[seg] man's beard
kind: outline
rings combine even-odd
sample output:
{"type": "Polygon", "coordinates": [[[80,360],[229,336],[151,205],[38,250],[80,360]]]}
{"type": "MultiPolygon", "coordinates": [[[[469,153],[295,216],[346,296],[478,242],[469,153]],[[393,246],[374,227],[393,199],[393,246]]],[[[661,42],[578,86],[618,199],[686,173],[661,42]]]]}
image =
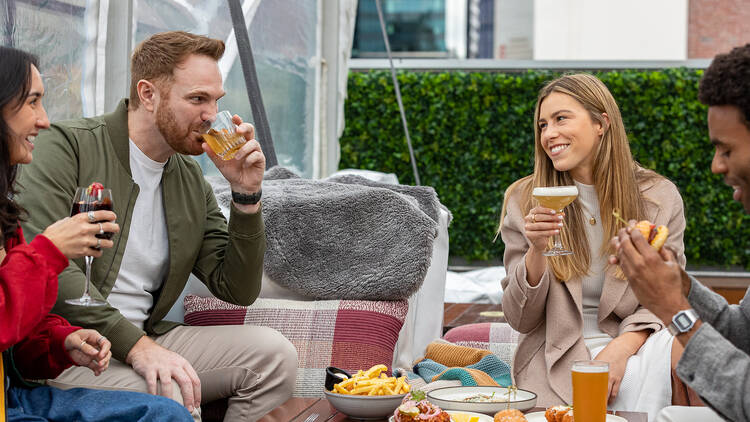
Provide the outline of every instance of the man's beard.
{"type": "Polygon", "coordinates": [[[203,151],[199,144],[193,140],[192,133],[193,129],[189,126],[181,131],[177,124],[174,112],[170,106],[169,97],[166,97],[157,108],[156,115],[156,124],[157,128],[169,146],[177,153],[188,155],[201,155],[203,151]]]}

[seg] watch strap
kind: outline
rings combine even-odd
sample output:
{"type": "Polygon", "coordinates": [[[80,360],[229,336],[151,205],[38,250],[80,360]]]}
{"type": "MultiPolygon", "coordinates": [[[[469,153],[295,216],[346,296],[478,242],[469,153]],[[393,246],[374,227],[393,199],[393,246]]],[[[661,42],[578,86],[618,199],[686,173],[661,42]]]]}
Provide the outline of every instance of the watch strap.
{"type": "Polygon", "coordinates": [[[245,205],[251,205],[256,204],[260,201],[262,194],[262,189],[257,190],[259,191],[249,194],[245,194],[232,191],[232,199],[236,204],[245,205]]]}

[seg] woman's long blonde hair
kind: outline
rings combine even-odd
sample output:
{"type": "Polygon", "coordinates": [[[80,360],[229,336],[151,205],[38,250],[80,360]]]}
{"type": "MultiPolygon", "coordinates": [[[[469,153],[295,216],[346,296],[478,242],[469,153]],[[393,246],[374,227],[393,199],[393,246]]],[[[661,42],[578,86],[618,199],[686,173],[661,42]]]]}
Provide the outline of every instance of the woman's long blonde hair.
{"type": "MultiPolygon", "coordinates": [[[[609,242],[621,226],[611,213],[618,208],[623,219],[645,219],[644,199],[638,187],[645,181],[658,177],[656,173],[642,168],[633,160],[619,108],[606,86],[595,76],[588,74],[575,74],[563,76],[548,83],[539,93],[534,115],[535,151],[534,173],[515,182],[506,189],[498,234],[507,211],[508,198],[515,189],[521,189],[521,210],[524,216],[535,206],[531,193],[534,187],[562,186],[573,185],[574,181],[569,172],[557,171],[541,145],[541,130],[538,124],[541,103],[553,92],[566,94],[578,101],[589,113],[592,120],[599,123],[603,129],[601,140],[595,148],[592,172],[595,189],[598,196],[603,232],[603,241],[599,252],[604,255],[610,252],[609,242]]],[[[558,280],[564,281],[588,275],[591,261],[585,227],[586,219],[577,200],[565,209],[565,229],[561,231],[562,243],[575,252],[571,255],[550,258],[548,262],[558,280]]]]}

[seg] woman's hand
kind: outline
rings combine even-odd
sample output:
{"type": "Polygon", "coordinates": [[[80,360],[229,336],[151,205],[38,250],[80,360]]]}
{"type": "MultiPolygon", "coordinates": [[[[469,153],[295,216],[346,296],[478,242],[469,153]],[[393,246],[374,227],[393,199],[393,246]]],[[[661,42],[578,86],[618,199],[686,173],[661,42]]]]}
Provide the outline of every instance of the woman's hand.
{"type": "Polygon", "coordinates": [[[65,339],[65,348],[71,358],[77,366],[85,366],[92,370],[96,376],[100,375],[103,371],[107,369],[111,358],[111,344],[109,340],[94,330],[88,329],[80,329],[68,335],[65,339]]]}
{"type": "Polygon", "coordinates": [[[629,358],[636,353],[645,342],[649,335],[649,331],[640,331],[636,332],[626,332],[614,339],[606,346],[599,353],[594,359],[601,361],[609,362],[608,395],[608,403],[612,403],[619,392],[620,385],[624,376],[627,364],[629,358]]]}
{"type": "Polygon", "coordinates": [[[563,214],[548,208],[538,206],[531,209],[529,213],[524,218],[525,221],[524,232],[530,244],[530,249],[534,252],[541,254],[547,248],[550,237],[558,234],[560,229],[563,225],[563,214]]]}
{"type": "Polygon", "coordinates": [[[93,211],[93,223],[89,221],[88,213],[81,213],[57,221],[48,227],[42,234],[46,237],[69,259],[78,258],[85,256],[101,257],[103,248],[111,248],[114,243],[110,240],[97,238],[96,235],[104,232],[119,233],[119,225],[115,223],[116,215],[111,211],[93,211]]]}

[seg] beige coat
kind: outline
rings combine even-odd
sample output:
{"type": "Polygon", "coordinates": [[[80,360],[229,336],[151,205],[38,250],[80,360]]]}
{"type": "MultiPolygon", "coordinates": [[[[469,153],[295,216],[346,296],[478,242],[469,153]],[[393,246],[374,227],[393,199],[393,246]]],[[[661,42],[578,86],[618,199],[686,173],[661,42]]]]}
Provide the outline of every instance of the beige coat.
{"type": "MultiPolygon", "coordinates": [[[[513,364],[514,381],[519,388],[530,390],[538,394],[538,406],[548,406],[572,402],[571,365],[576,360],[591,359],[582,336],[583,327],[582,310],[582,283],[579,278],[560,283],[550,269],[546,270],[539,284],[532,288],[527,281],[525,258],[529,245],[524,233],[524,222],[520,207],[520,189],[516,189],[508,199],[507,212],[501,228],[502,239],[505,245],[504,261],[507,277],[501,281],[504,291],[502,304],[506,319],[513,328],[521,333],[513,364]]],[[[614,338],[625,332],[649,329],[657,331],[664,327],[661,321],[638,303],[637,299],[627,282],[614,276],[614,268],[609,267],[605,277],[598,314],[599,328],[614,338]]],[[[685,224],[682,199],[674,184],[665,179],[660,179],[641,189],[646,199],[648,219],[658,225],[667,225],[669,234],[666,245],[676,251],[681,265],[685,263],[683,239],[685,224]]]]}

